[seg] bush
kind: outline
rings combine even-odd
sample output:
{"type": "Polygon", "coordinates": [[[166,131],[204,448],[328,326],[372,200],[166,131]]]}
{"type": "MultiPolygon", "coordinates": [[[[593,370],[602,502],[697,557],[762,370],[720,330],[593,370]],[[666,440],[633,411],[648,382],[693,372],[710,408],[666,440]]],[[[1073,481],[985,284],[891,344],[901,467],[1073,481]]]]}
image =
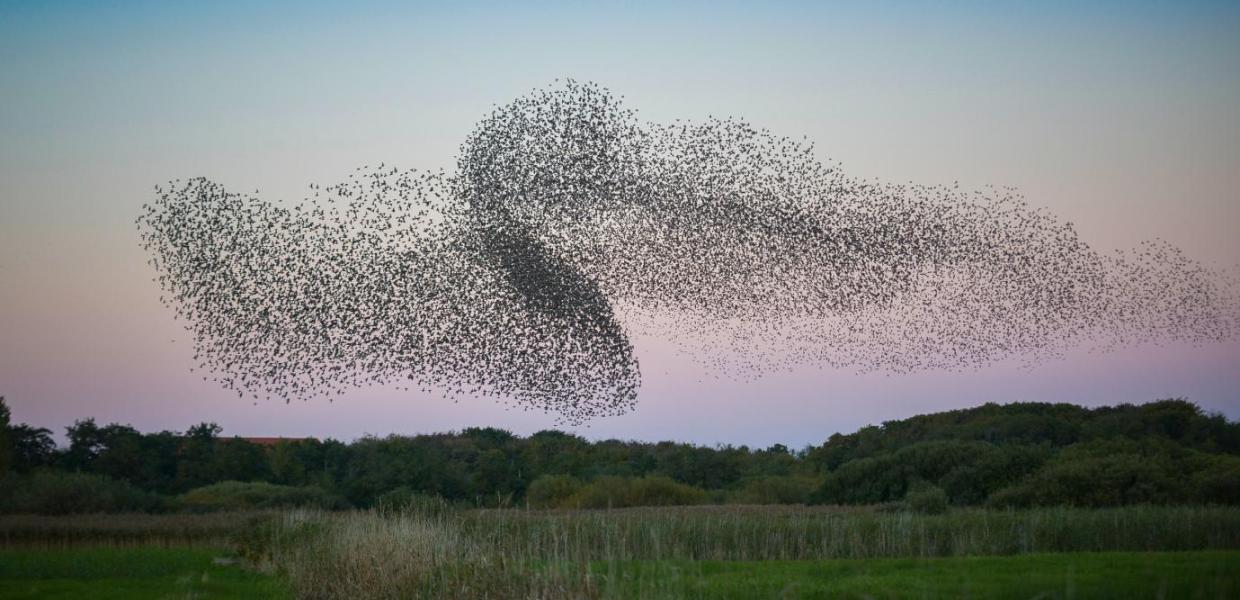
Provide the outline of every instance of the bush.
{"type": "Polygon", "coordinates": [[[746,504],[807,504],[816,490],[820,487],[821,481],[815,478],[798,476],[766,476],[753,478],[746,481],[741,489],[734,493],[730,499],[732,502],[746,504]]]}
{"type": "Polygon", "coordinates": [[[15,473],[10,472],[8,473],[0,473],[0,514],[11,512],[18,490],[24,479],[15,473]]]}
{"type": "Polygon", "coordinates": [[[990,498],[989,505],[1002,507],[1048,506],[1065,504],[1086,507],[1104,507],[1143,503],[1163,503],[1180,499],[1184,494],[1179,491],[1168,466],[1156,456],[1143,456],[1136,454],[1120,454],[1108,456],[1072,456],[1065,453],[1020,483],[996,491],[990,498]]]}
{"type": "Polygon", "coordinates": [[[633,493],[631,506],[663,506],[704,504],[706,500],[706,491],[690,485],[679,483],[667,477],[661,476],[647,476],[631,480],[633,493]]]}
{"type": "Polygon", "coordinates": [[[540,509],[553,508],[569,508],[573,506],[574,497],[582,487],[582,482],[574,477],[566,475],[542,475],[531,483],[528,488],[526,494],[527,501],[531,507],[540,509]]]}
{"type": "Polygon", "coordinates": [[[908,468],[904,465],[891,452],[877,457],[865,457],[846,462],[826,475],[822,485],[814,494],[812,499],[813,503],[834,504],[870,504],[900,500],[907,491],[908,480],[911,475],[908,468]]]}
{"type": "Polygon", "coordinates": [[[600,476],[583,486],[571,499],[572,505],[578,508],[615,508],[632,506],[631,488],[629,484],[630,478],[614,476],[600,476]]]}
{"type": "Polygon", "coordinates": [[[1211,464],[1194,474],[1192,478],[1192,484],[1194,499],[1201,502],[1224,504],[1240,504],[1240,459],[1230,457],[1220,457],[1211,464]]]}
{"type": "Polygon", "coordinates": [[[905,497],[905,505],[908,510],[923,514],[942,514],[948,510],[948,497],[944,490],[934,485],[925,483],[912,485],[905,497]]]}
{"type": "Polygon", "coordinates": [[[987,498],[986,506],[993,508],[1028,508],[1039,503],[1039,499],[1032,488],[1027,484],[1022,483],[1006,487],[995,491],[987,498]]]}
{"type": "Polygon", "coordinates": [[[992,490],[1035,469],[1044,459],[1046,451],[1031,447],[1015,448],[1001,448],[988,442],[960,440],[932,440],[915,443],[898,449],[844,462],[828,473],[819,489],[812,494],[811,502],[832,504],[870,504],[901,501],[916,481],[925,481],[949,488],[961,502],[979,502],[992,490]]]}
{"type": "Polygon", "coordinates": [[[449,502],[440,496],[417,492],[408,487],[403,486],[384,493],[377,497],[375,504],[376,509],[382,514],[413,514],[431,517],[436,517],[449,512],[452,508],[449,502]]]}
{"type": "Polygon", "coordinates": [[[112,479],[102,475],[56,472],[38,472],[26,477],[9,477],[3,482],[6,490],[0,497],[0,512],[51,515],[116,512],[157,512],[166,508],[166,503],[161,496],[141,490],[126,482],[112,479]]]}
{"type": "Polygon", "coordinates": [[[177,505],[192,512],[207,512],[223,510],[235,510],[296,507],[331,509],[345,508],[346,504],[342,499],[314,486],[305,486],[299,487],[278,485],[264,482],[248,482],[226,481],[193,489],[177,497],[177,505]]]}
{"type": "Polygon", "coordinates": [[[703,504],[707,497],[705,490],[677,482],[665,476],[647,476],[639,478],[605,476],[597,478],[581,488],[572,501],[572,505],[583,508],[619,508],[641,506],[666,506],[703,504]]]}

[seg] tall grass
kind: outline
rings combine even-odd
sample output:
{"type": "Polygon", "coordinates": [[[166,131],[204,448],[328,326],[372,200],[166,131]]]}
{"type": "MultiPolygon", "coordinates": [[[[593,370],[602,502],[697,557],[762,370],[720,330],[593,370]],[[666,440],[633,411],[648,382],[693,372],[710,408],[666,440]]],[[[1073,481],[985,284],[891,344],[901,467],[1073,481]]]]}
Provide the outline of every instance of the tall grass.
{"type": "Polygon", "coordinates": [[[691,560],[728,561],[967,556],[1078,551],[1128,551],[1240,549],[1240,508],[1135,506],[1111,509],[1052,508],[1020,511],[960,510],[938,515],[884,512],[868,508],[712,506],[585,511],[484,510],[456,512],[290,512],[243,540],[243,553],[265,568],[287,575],[301,598],[485,597],[594,597],[606,592],[600,581],[627,572],[623,565],[630,561],[691,560]]]}
{"type": "Polygon", "coordinates": [[[336,513],[303,511],[288,512],[271,527],[262,528],[241,540],[241,553],[260,568],[286,576],[299,598],[370,598],[579,597],[595,595],[586,565],[553,565],[536,563],[463,534],[458,522],[453,519],[422,513],[382,513],[377,511],[336,513]]]}
{"type": "Polygon", "coordinates": [[[969,509],[938,515],[880,512],[869,508],[799,507],[722,507],[643,508],[607,511],[472,511],[455,518],[465,536],[519,555],[545,560],[664,560],[769,560],[986,555],[1068,551],[1240,549],[1240,509],[1228,507],[1177,507],[1137,506],[1108,509],[1051,508],[1016,511],[969,509]]]}

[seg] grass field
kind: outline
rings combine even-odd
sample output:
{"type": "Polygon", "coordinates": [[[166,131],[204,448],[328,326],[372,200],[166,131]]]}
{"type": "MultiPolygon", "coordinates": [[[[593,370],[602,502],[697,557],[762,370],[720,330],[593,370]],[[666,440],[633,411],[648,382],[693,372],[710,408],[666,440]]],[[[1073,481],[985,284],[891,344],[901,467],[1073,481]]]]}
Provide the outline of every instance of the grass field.
{"type": "Polygon", "coordinates": [[[123,600],[182,598],[208,599],[213,598],[293,598],[292,594],[281,579],[247,570],[236,564],[222,565],[214,563],[215,558],[228,555],[227,549],[181,548],[97,548],[0,550],[0,598],[78,599],[123,600]]]}
{"type": "Polygon", "coordinates": [[[1240,508],[1135,506],[1113,509],[1062,508],[1015,511],[957,509],[941,515],[922,515],[863,507],[696,507],[584,511],[475,510],[438,512],[306,511],[255,514],[37,518],[0,517],[0,598],[10,598],[484,598],[1240,598],[1240,508]],[[214,557],[241,556],[245,565],[216,565],[214,557]]]}
{"type": "Polygon", "coordinates": [[[653,561],[616,564],[596,563],[593,567],[602,597],[631,598],[882,598],[903,599],[1012,598],[1027,599],[1108,598],[1128,600],[1138,598],[1235,598],[1240,590],[1240,552],[1213,552],[1167,553],[1068,553],[986,557],[804,561],[653,561]]]}
{"type": "MultiPolygon", "coordinates": [[[[1183,598],[1228,599],[1240,592],[1240,552],[1212,551],[1157,553],[1069,553],[984,557],[803,561],[658,561],[592,562],[588,585],[561,589],[570,596],[612,598],[1025,598],[1183,598]]],[[[212,562],[225,553],[211,549],[93,548],[81,549],[0,551],[0,598],[97,598],[101,599],[226,598],[293,598],[293,593],[282,579],[212,562]]],[[[507,597],[505,590],[495,590],[493,597],[507,597]]],[[[399,597],[396,586],[386,596],[399,597]]]]}

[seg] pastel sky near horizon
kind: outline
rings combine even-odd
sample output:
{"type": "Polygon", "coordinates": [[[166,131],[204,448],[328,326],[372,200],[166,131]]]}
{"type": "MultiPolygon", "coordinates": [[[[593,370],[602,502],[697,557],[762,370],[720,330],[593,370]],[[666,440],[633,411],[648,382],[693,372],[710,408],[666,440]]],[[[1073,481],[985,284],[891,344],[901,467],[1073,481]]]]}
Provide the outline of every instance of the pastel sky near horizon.
{"type": "MultiPolygon", "coordinates": [[[[855,177],[934,184],[1015,186],[1033,203],[1074,224],[1083,239],[1101,252],[1162,238],[1213,268],[1240,266],[1240,4],[1234,3],[702,3],[669,6],[664,3],[273,3],[217,2],[179,6],[163,2],[0,2],[0,388],[17,420],[60,431],[78,417],[132,424],[142,430],[183,429],[202,420],[219,422],[227,434],[335,437],[430,432],[487,424],[526,434],[556,425],[554,415],[509,410],[489,399],[450,400],[387,389],[360,390],[334,401],[245,401],[190,372],[193,342],[164,306],[132,222],[158,183],[197,175],[272,199],[299,201],[309,183],[332,184],[362,165],[382,162],[410,168],[451,168],[460,143],[490,108],[564,76],[598,82],[651,122],[733,115],[774,132],[813,140],[819,159],[838,161],[855,177]]],[[[1146,345],[1100,355],[1081,351],[1027,370],[1005,362],[970,372],[889,376],[809,369],[738,381],[718,378],[656,336],[635,339],[644,380],[635,412],[570,428],[584,436],[801,447],[869,423],[989,402],[1048,401],[1097,405],[1180,397],[1240,419],[1240,340],[1202,346],[1146,345]]]]}

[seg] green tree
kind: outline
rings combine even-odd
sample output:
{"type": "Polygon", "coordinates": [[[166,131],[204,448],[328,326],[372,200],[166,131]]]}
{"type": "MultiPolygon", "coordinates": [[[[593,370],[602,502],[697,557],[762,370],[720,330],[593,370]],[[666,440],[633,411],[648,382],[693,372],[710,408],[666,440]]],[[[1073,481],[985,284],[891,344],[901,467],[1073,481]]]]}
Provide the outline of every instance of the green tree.
{"type": "Polygon", "coordinates": [[[27,473],[35,469],[53,465],[56,459],[56,445],[51,436],[51,431],[45,428],[37,428],[24,424],[9,427],[9,432],[12,448],[12,468],[19,473],[27,473]]]}
{"type": "Polygon", "coordinates": [[[211,476],[218,481],[236,481],[249,482],[270,479],[268,461],[263,448],[239,437],[234,438],[216,440],[216,448],[212,458],[213,463],[210,469],[211,476]]]}
{"type": "Polygon", "coordinates": [[[143,435],[131,426],[112,423],[97,430],[98,445],[91,466],[93,471],[114,478],[137,484],[142,483],[146,457],[143,451],[143,435]]]}
{"type": "Polygon", "coordinates": [[[300,442],[281,440],[271,450],[268,456],[269,468],[274,482],[286,485],[302,485],[306,483],[311,467],[304,462],[299,452],[300,442]]]}
{"type": "Polygon", "coordinates": [[[581,437],[556,430],[541,430],[526,439],[521,451],[523,458],[533,477],[544,474],[579,475],[587,457],[589,443],[581,437]]]}
{"type": "Polygon", "coordinates": [[[0,396],[0,475],[8,472],[13,466],[13,458],[14,454],[12,437],[10,433],[11,419],[11,413],[5,401],[5,397],[0,396]]]}
{"type": "Polygon", "coordinates": [[[220,480],[214,470],[217,465],[215,458],[218,434],[223,430],[218,424],[204,422],[190,428],[186,433],[178,449],[177,456],[177,471],[175,487],[180,491],[184,491],[209,484],[220,480]]]}
{"type": "Polygon", "coordinates": [[[520,470],[515,457],[497,448],[492,448],[479,453],[475,477],[475,490],[477,494],[488,496],[501,496],[512,497],[516,494],[524,492],[524,486],[521,480],[520,470]]]}
{"type": "Polygon", "coordinates": [[[179,453],[183,438],[179,433],[165,430],[157,433],[143,435],[141,439],[142,473],[140,481],[142,487],[164,493],[173,493],[177,491],[176,482],[178,471],[179,453]]]}
{"type": "Polygon", "coordinates": [[[74,471],[89,471],[93,466],[95,460],[103,447],[103,442],[100,430],[92,417],[86,419],[76,420],[72,426],[66,427],[66,432],[69,442],[69,446],[64,458],[64,463],[67,468],[74,471]]]}

